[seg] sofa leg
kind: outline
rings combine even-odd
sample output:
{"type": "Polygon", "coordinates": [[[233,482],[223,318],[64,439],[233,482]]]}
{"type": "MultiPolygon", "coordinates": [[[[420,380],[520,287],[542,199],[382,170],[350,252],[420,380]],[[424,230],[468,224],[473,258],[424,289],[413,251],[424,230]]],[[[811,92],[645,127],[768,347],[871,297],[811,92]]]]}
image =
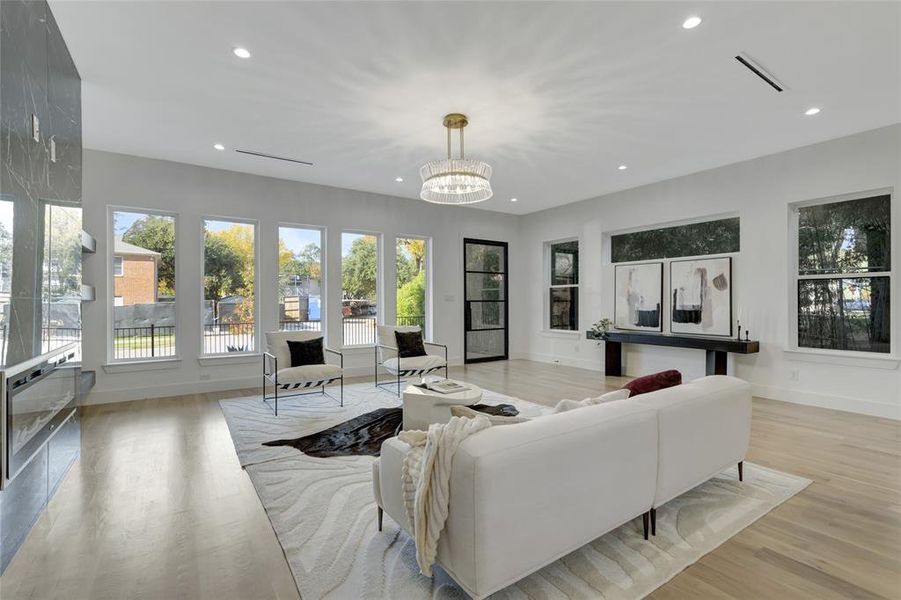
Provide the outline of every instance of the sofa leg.
{"type": "Polygon", "coordinates": [[[645,512],[642,516],[643,526],[643,535],[645,540],[649,540],[649,513],[645,512]]]}
{"type": "Polygon", "coordinates": [[[743,461],[738,462],[738,475],[739,481],[743,481],[743,461]]]}
{"type": "Polygon", "coordinates": [[[378,519],[378,531],[382,532],[383,526],[383,510],[381,507],[377,507],[378,519]]]}
{"type": "Polygon", "coordinates": [[[656,537],[656,509],[651,507],[650,511],[650,515],[651,535],[656,537]]]}

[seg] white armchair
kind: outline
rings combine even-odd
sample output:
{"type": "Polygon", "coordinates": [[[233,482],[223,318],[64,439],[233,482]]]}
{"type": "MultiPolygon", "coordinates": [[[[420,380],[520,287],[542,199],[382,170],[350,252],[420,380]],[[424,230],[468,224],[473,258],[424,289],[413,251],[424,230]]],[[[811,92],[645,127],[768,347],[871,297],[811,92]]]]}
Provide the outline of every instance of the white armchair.
{"type": "Polygon", "coordinates": [[[343,353],[323,347],[325,356],[337,356],[338,364],[316,364],[292,367],[288,341],[308,341],[324,337],[321,331],[278,331],[266,333],[267,350],[263,355],[263,402],[274,400],[274,410],[277,417],[279,399],[314,394],[321,394],[333,398],[326,390],[325,386],[335,382],[340,382],[340,405],[343,406],[343,353]],[[291,391],[311,388],[321,388],[320,390],[279,394],[279,391],[291,391]],[[267,397],[267,382],[273,386],[274,394],[267,397]]]}
{"type": "Polygon", "coordinates": [[[396,331],[407,333],[421,330],[420,326],[378,326],[375,350],[375,386],[397,385],[397,395],[401,396],[401,385],[402,377],[422,376],[444,368],[446,378],[448,373],[447,349],[446,345],[426,341],[422,341],[426,348],[443,348],[443,357],[435,354],[427,354],[422,356],[399,358],[395,335],[396,331]],[[391,380],[380,384],[378,379],[380,366],[390,374],[394,376],[391,380]]]}

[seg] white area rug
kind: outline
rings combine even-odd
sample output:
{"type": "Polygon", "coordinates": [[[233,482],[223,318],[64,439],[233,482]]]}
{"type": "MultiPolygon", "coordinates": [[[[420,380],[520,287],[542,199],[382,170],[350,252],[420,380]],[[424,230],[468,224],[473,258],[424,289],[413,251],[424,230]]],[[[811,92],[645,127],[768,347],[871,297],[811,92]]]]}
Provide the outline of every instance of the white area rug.
{"type": "MultiPolygon", "coordinates": [[[[364,598],[447,599],[467,597],[438,567],[434,580],[418,574],[413,543],[386,514],[383,532],[378,532],[371,480],[372,457],[310,458],[290,447],[262,447],[261,442],[315,433],[374,409],[401,404],[395,395],[375,388],[371,383],[345,386],[345,408],[339,408],[335,400],[321,396],[294,398],[279,404],[279,418],[257,397],[219,401],[241,460],[256,489],[283,549],[303,600],[364,598]]],[[[642,598],[744,528],[810,484],[809,480],[745,463],[745,482],[739,482],[733,468],[658,509],[657,536],[646,542],[642,537],[639,517],[496,594],[491,598],[618,599],[642,598]]],[[[549,412],[548,408],[486,391],[483,401],[491,404],[512,403],[527,417],[549,412]]]]}

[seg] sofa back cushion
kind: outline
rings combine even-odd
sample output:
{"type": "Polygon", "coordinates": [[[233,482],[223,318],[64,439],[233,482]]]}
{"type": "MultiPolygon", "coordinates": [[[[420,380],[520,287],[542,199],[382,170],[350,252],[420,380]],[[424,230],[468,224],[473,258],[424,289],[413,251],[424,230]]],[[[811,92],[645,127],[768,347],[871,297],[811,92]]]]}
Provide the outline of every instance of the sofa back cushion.
{"type": "Polygon", "coordinates": [[[323,337],[323,333],[319,331],[275,331],[265,333],[266,341],[267,351],[276,357],[279,369],[287,368],[291,366],[291,356],[287,341],[308,341],[323,337]]]}
{"type": "Polygon", "coordinates": [[[744,460],[749,441],[751,417],[751,392],[748,382],[729,376],[708,376],[677,386],[640,396],[627,402],[657,411],[658,425],[658,472],[654,506],[659,506],[689,490],[740,461],[744,460]]]}
{"type": "Polygon", "coordinates": [[[640,395],[656,391],[678,385],[682,384],[682,377],[680,372],[676,370],[667,370],[661,372],[639,377],[626,384],[623,388],[630,391],[630,398],[640,395]]]}

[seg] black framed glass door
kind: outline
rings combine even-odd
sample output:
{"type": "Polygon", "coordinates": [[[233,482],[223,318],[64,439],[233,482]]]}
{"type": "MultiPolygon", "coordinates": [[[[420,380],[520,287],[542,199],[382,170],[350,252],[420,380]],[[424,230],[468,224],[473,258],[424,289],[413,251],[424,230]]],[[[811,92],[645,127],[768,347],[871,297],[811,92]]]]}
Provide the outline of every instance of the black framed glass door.
{"type": "Polygon", "coordinates": [[[508,311],[507,296],[508,246],[506,242],[471,239],[464,239],[464,363],[471,363],[496,360],[506,360],[508,356],[508,311]]]}

